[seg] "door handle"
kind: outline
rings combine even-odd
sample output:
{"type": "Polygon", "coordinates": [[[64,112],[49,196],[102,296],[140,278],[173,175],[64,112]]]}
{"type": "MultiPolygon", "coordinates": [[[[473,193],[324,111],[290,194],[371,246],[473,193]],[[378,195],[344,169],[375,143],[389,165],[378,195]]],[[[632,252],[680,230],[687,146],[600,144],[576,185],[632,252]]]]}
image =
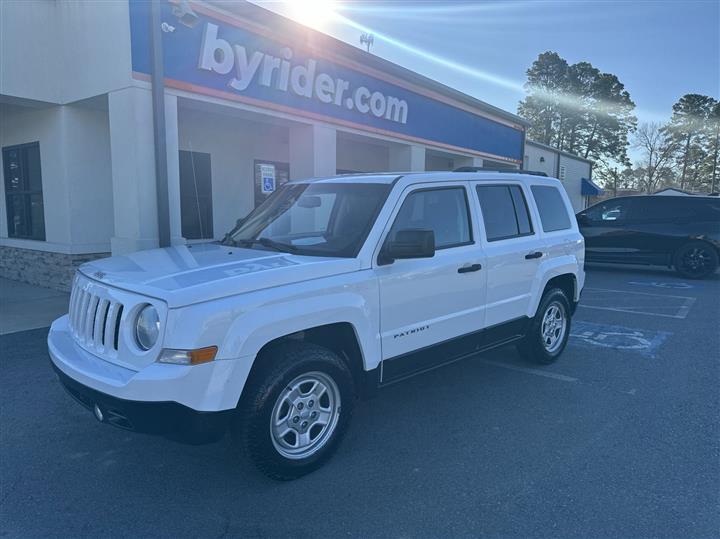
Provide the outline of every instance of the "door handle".
{"type": "Polygon", "coordinates": [[[528,254],[525,255],[525,259],[529,260],[531,259],[535,259],[539,258],[543,256],[543,253],[538,251],[536,252],[532,252],[528,254]]]}
{"type": "Polygon", "coordinates": [[[473,264],[471,265],[465,266],[458,268],[457,272],[460,273],[466,273],[478,271],[482,268],[481,264],[473,264]]]}

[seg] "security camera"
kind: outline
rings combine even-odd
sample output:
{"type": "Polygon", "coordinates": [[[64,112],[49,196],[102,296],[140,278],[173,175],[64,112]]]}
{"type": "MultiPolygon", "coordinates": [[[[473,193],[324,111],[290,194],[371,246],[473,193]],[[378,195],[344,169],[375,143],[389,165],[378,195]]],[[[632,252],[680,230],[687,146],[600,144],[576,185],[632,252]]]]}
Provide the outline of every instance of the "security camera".
{"type": "Polygon", "coordinates": [[[197,25],[200,19],[190,6],[188,0],[176,0],[172,2],[175,4],[172,9],[172,12],[184,26],[191,28],[197,25]]]}

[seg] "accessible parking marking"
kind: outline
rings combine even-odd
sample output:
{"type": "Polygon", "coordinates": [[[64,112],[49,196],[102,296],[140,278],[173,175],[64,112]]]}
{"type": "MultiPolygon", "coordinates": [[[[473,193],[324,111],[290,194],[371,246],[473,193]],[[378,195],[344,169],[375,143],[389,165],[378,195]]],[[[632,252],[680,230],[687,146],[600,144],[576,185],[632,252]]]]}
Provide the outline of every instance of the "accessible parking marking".
{"type": "Polygon", "coordinates": [[[585,287],[580,305],[584,308],[646,315],[679,319],[685,319],[690,309],[697,299],[692,297],[621,290],[585,287]]]}
{"type": "Polygon", "coordinates": [[[617,350],[632,352],[651,358],[656,358],[656,352],[672,333],[664,331],[643,330],[621,326],[600,324],[582,321],[574,321],[570,336],[572,344],[587,348],[594,347],[609,348],[617,350]]]}
{"type": "Polygon", "coordinates": [[[629,281],[628,284],[638,286],[644,286],[665,289],[691,289],[695,286],[688,283],[682,282],[668,282],[646,281],[629,281]]]}

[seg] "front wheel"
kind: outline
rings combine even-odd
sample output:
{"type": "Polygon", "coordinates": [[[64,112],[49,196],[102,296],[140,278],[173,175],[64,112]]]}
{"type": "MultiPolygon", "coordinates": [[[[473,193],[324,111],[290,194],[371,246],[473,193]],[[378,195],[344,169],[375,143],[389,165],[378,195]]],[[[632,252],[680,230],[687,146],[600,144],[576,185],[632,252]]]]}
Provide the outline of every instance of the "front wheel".
{"type": "Polygon", "coordinates": [[[330,350],[313,344],[297,341],[288,341],[273,347],[257,360],[270,365],[253,374],[238,407],[233,433],[236,440],[257,467],[270,478],[281,480],[291,480],[302,476],[318,468],[330,458],[336,449],[349,423],[355,399],[353,380],[346,363],[330,350]]]}
{"type": "Polygon", "coordinates": [[[701,279],[713,273],[718,268],[718,254],[712,246],[702,241],[693,241],[684,245],[675,253],[673,261],[674,266],[677,272],[684,277],[692,279],[701,279]]]}
{"type": "Polygon", "coordinates": [[[549,364],[557,360],[565,348],[570,332],[571,321],[570,314],[570,303],[564,291],[558,288],[553,288],[546,291],[543,296],[535,316],[530,322],[526,335],[517,347],[520,353],[527,359],[540,364],[549,364]]]}

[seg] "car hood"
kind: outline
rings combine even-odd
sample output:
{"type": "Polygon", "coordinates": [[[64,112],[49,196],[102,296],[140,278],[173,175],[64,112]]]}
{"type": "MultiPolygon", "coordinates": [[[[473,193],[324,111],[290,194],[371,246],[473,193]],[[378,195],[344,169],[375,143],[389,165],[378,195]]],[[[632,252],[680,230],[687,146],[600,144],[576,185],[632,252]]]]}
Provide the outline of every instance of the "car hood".
{"type": "Polygon", "coordinates": [[[246,249],[208,243],[149,250],[92,261],[81,266],[80,271],[89,278],[129,291],[143,294],[166,301],[171,308],[258,290],[360,270],[359,260],[352,258],[338,258],[306,256],[256,249],[246,249]]]}

